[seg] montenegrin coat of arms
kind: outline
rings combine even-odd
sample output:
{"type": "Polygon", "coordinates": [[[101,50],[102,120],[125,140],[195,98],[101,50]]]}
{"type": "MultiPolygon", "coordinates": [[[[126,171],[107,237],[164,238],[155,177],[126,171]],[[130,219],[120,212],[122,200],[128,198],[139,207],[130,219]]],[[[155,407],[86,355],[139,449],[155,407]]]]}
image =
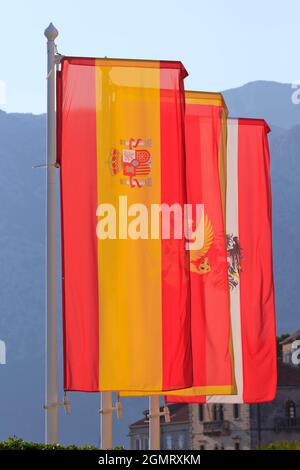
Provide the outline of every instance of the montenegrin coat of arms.
{"type": "Polygon", "coordinates": [[[230,289],[234,289],[238,285],[241,271],[241,252],[238,237],[231,234],[226,235],[227,260],[225,257],[224,248],[224,236],[222,233],[218,234],[214,234],[213,226],[207,214],[205,214],[204,223],[204,238],[202,247],[199,249],[190,251],[190,271],[206,278],[207,275],[212,276],[211,281],[220,287],[226,287],[224,272],[228,271],[228,280],[230,289]]]}
{"type": "Polygon", "coordinates": [[[211,270],[209,259],[207,255],[213,243],[214,239],[214,235],[213,231],[212,224],[207,215],[205,213],[204,222],[204,240],[203,245],[200,249],[196,250],[190,250],[190,271],[201,275],[209,273],[211,270]]]}
{"type": "Polygon", "coordinates": [[[109,163],[112,176],[121,175],[120,183],[128,185],[132,188],[135,187],[140,188],[144,186],[152,186],[152,181],[150,177],[152,161],[149,148],[152,146],[151,139],[143,139],[139,138],[135,139],[132,138],[120,141],[121,149],[112,148],[109,163]]]}

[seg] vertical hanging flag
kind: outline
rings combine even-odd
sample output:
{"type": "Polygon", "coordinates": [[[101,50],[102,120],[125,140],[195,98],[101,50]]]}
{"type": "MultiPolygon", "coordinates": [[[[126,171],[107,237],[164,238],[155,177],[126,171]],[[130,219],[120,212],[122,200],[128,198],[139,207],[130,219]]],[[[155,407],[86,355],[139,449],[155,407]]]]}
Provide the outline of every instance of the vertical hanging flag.
{"type": "MultiPolygon", "coordinates": [[[[226,395],[183,397],[180,401],[200,403],[251,403],[273,401],[276,391],[277,374],[276,365],[276,346],[275,315],[272,261],[270,164],[268,137],[269,128],[265,121],[260,119],[228,119],[227,164],[227,208],[226,213],[227,247],[229,262],[229,274],[231,317],[233,339],[235,374],[237,385],[237,395],[226,395]]],[[[175,401],[170,396],[169,401],[175,401]]]]}
{"type": "Polygon", "coordinates": [[[75,58],[64,57],[57,77],[58,143],[61,183],[63,276],[64,370],[64,385],[66,390],[90,391],[149,390],[169,390],[188,387],[192,384],[190,325],[190,292],[188,262],[188,253],[185,249],[184,232],[174,235],[172,229],[176,218],[182,221],[180,212],[186,200],[184,133],[184,101],[183,80],[187,73],[180,62],[169,62],[75,58]],[[163,236],[161,227],[169,213],[171,221],[170,236],[163,236]],[[159,205],[164,205],[164,211],[158,212],[159,205]]]}
{"type": "Polygon", "coordinates": [[[223,97],[220,93],[185,92],[186,106],[186,165],[188,202],[194,204],[202,202],[204,206],[205,219],[204,226],[204,239],[203,246],[198,250],[190,252],[191,287],[191,313],[193,364],[193,389],[181,391],[177,395],[206,394],[229,394],[235,393],[235,384],[233,372],[233,361],[231,344],[230,316],[225,227],[226,197],[226,132],[227,110],[223,97]]]}
{"type": "MultiPolygon", "coordinates": [[[[217,93],[196,92],[186,91],[185,96],[186,107],[185,122],[186,150],[186,173],[188,202],[194,207],[198,204],[204,204],[203,238],[201,246],[197,249],[190,251],[192,345],[193,357],[193,388],[172,392],[180,402],[180,396],[202,394],[230,394],[235,393],[235,385],[233,373],[233,362],[231,342],[227,252],[226,247],[225,222],[226,196],[226,131],[227,109],[221,94],[217,93]]],[[[194,214],[190,214],[188,222],[192,227],[193,232],[197,231],[194,214]]]]}

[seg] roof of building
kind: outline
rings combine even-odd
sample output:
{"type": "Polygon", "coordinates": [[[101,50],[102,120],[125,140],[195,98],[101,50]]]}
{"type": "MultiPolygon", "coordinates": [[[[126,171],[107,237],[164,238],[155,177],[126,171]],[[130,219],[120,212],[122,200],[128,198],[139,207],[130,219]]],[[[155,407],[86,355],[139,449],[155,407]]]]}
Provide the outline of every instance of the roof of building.
{"type": "Polygon", "coordinates": [[[278,386],[300,386],[300,367],[296,367],[292,365],[283,363],[278,361],[278,386]]]}
{"type": "Polygon", "coordinates": [[[281,342],[282,345],[291,343],[292,342],[298,339],[300,339],[300,330],[297,330],[296,332],[289,336],[281,342]]]}
{"type": "MultiPolygon", "coordinates": [[[[176,423],[187,422],[188,420],[188,404],[180,403],[176,404],[169,404],[168,407],[170,412],[171,422],[172,424],[176,423]]],[[[144,426],[148,424],[147,416],[150,410],[146,410],[142,413],[144,414],[144,418],[137,421],[129,425],[129,429],[130,428],[137,426],[144,426]]],[[[161,416],[160,420],[163,425],[165,423],[164,418],[165,417],[161,416]]],[[[164,407],[160,407],[160,411],[162,412],[164,407]]]]}

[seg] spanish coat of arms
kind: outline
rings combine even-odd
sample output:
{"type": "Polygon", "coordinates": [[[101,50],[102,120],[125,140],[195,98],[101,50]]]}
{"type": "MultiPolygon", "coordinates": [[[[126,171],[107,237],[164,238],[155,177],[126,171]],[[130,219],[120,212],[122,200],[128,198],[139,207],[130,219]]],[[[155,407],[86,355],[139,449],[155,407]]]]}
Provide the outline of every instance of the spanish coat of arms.
{"type": "Polygon", "coordinates": [[[121,150],[114,148],[112,148],[109,162],[112,175],[116,175],[121,174],[120,184],[128,184],[131,188],[136,187],[140,188],[144,186],[151,186],[152,182],[150,177],[152,161],[151,160],[151,155],[149,149],[151,146],[151,139],[140,139],[142,138],[135,139],[131,138],[127,140],[121,140],[120,143],[122,147],[121,150]]]}

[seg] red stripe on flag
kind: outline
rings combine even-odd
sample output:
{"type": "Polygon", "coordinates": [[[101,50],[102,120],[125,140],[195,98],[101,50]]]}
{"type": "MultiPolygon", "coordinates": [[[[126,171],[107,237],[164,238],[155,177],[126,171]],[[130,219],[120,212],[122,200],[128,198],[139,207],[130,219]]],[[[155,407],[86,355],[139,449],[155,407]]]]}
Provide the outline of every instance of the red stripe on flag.
{"type": "Polygon", "coordinates": [[[274,293],[272,263],[271,208],[270,170],[270,160],[267,136],[268,128],[264,120],[258,121],[240,119],[238,131],[238,155],[239,227],[239,236],[242,255],[240,281],[240,295],[243,359],[244,379],[244,402],[261,402],[273,400],[276,392],[277,371],[274,293]]]}
{"type": "MultiPolygon", "coordinates": [[[[188,254],[185,249],[185,240],[162,239],[162,307],[163,361],[163,391],[172,388],[181,388],[188,383],[192,384],[192,358],[190,336],[190,298],[189,277],[188,254]]],[[[184,92],[181,79],[176,69],[165,69],[160,70],[161,90],[160,96],[161,134],[161,202],[171,205],[175,203],[184,204],[186,200],[186,193],[184,147],[184,92]],[[174,99],[177,103],[177,112],[174,112],[174,99]]],[[[182,76],[186,71],[182,69],[182,76]]]]}
{"type": "MultiPolygon", "coordinates": [[[[62,101],[62,127],[61,141],[63,157],[61,163],[61,205],[63,225],[62,229],[63,277],[62,288],[63,292],[64,358],[64,386],[65,390],[97,391],[99,387],[99,337],[97,243],[96,231],[97,185],[95,90],[95,69],[86,65],[73,67],[69,62],[63,60],[62,64],[63,70],[60,97],[62,101]],[[69,87],[76,87],[76,93],[70,93],[69,87]]],[[[61,107],[59,102],[57,108],[61,107]]]]}

